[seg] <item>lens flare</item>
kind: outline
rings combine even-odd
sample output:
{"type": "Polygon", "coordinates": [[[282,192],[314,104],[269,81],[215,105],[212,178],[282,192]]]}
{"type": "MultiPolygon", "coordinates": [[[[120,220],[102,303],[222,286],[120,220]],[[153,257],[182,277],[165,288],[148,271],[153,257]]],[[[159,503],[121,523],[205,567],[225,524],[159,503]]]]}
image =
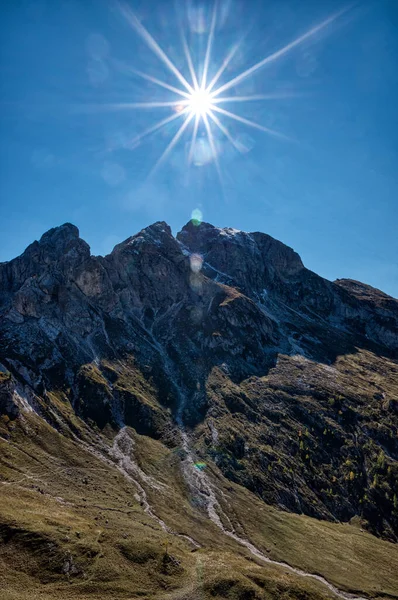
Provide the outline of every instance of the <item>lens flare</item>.
{"type": "Polygon", "coordinates": [[[207,466],[205,462],[196,462],[195,465],[194,465],[196,469],[200,470],[204,470],[206,467],[207,466]]]}
{"type": "Polygon", "coordinates": [[[192,211],[191,218],[192,224],[195,226],[199,226],[201,223],[203,219],[203,215],[200,209],[198,208],[197,208],[192,211]]]}
{"type": "MultiPolygon", "coordinates": [[[[149,74],[130,67],[126,68],[139,77],[177,95],[177,100],[154,101],[103,105],[106,110],[120,110],[144,108],[151,109],[169,107],[173,114],[157,122],[134,140],[135,146],[145,137],[165,127],[170,123],[178,119],[182,119],[182,124],[152,169],[151,174],[163,163],[191,124],[192,134],[188,156],[188,164],[199,166],[210,161],[197,160],[197,146],[203,143],[202,131],[206,135],[210,158],[214,163],[221,180],[221,171],[214,132],[218,132],[240,152],[241,146],[222,121],[227,120],[261,131],[281,139],[290,139],[281,133],[220,107],[224,103],[240,104],[259,101],[285,99],[293,96],[285,91],[251,95],[235,93],[235,88],[247,79],[278,60],[321,32],[328,29],[341,16],[349,10],[350,6],[342,9],[251,66],[225,82],[220,82],[221,76],[225,73],[241,44],[237,42],[230,49],[218,68],[213,63],[212,51],[217,27],[217,19],[220,15],[219,3],[215,0],[212,11],[208,37],[201,60],[195,61],[192,55],[180,19],[180,36],[189,74],[188,79],[184,76],[126,3],[119,1],[118,6],[127,23],[141,38],[177,81],[176,87],[149,74]],[[215,75],[209,78],[209,73],[214,71],[215,75]],[[195,69],[195,62],[199,63],[195,69]]],[[[200,30],[203,34],[205,29],[203,25],[200,30]]],[[[245,145],[243,152],[249,151],[245,145]]],[[[198,220],[193,217],[191,222],[198,220]]]]}
{"type": "Polygon", "coordinates": [[[192,254],[190,257],[190,263],[191,271],[194,273],[199,273],[202,267],[203,263],[203,259],[201,255],[197,254],[192,254]]]}

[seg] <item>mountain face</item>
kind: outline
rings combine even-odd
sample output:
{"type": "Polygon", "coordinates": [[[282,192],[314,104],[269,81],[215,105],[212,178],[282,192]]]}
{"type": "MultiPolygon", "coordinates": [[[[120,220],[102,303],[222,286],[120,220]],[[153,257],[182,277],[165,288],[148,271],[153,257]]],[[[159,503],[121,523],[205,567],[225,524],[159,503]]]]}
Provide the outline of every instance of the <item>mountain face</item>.
{"type": "MultiPolygon", "coordinates": [[[[347,598],[354,592],[395,594],[398,582],[372,562],[388,546],[388,555],[398,561],[395,544],[398,535],[398,301],[369,286],[352,280],[328,281],[305,268],[297,252],[267,235],[189,222],[174,238],[167,223],[157,222],[121,243],[107,257],[94,256],[71,223],[48,231],[16,259],[0,265],[0,449],[8,448],[9,456],[3,460],[0,478],[11,495],[22,472],[21,494],[41,493],[43,503],[69,493],[86,478],[93,497],[83,507],[99,506],[98,496],[117,493],[90,480],[89,469],[103,469],[117,481],[119,513],[133,502],[156,530],[179,536],[179,543],[203,547],[231,544],[230,552],[236,557],[243,548],[259,561],[275,562],[274,568],[292,565],[290,576],[300,582],[308,572],[318,587],[309,598],[323,598],[325,593],[347,598]],[[362,537],[368,545],[357,560],[384,583],[344,579],[336,558],[335,572],[299,556],[268,548],[269,541],[258,533],[246,508],[251,505],[260,524],[264,509],[287,525],[286,540],[308,516],[309,528],[324,527],[322,535],[339,538],[341,523],[360,523],[362,537]],[[57,477],[46,480],[44,474],[48,460],[69,473],[69,483],[57,477]],[[198,524],[204,531],[216,531],[225,542],[198,540],[198,524]],[[38,478],[46,485],[29,487],[38,478]],[[75,481],[75,468],[84,475],[75,481]],[[179,522],[185,533],[175,533],[179,522]],[[127,496],[126,481],[133,491],[127,496]]],[[[264,585],[246,572],[232,586],[211,574],[212,585],[202,584],[203,597],[256,598],[300,597],[293,582],[272,592],[271,575],[264,585]]],[[[182,593],[186,558],[149,549],[148,560],[131,558],[135,550],[119,541],[109,545],[117,558],[147,568],[160,559],[163,582],[182,593]]],[[[53,583],[64,576],[87,577],[98,554],[92,541],[92,561],[76,547],[65,550],[62,540],[48,542],[48,531],[43,540],[56,546],[62,568],[48,576],[53,583]]],[[[39,536],[33,525],[7,513],[0,523],[6,545],[5,559],[10,565],[27,534],[39,536]]],[[[166,598],[159,581],[146,597],[166,598]]],[[[72,496],[67,502],[81,519],[81,506],[72,496]]],[[[32,586],[37,569],[24,572],[32,586]]]]}

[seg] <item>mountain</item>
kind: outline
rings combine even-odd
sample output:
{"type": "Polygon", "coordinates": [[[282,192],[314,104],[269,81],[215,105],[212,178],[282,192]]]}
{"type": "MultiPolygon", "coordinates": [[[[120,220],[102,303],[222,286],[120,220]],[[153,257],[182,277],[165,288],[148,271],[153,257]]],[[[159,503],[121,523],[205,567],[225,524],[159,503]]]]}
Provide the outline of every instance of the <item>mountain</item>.
{"type": "Polygon", "coordinates": [[[364,283],[341,279],[331,283],[305,268],[297,252],[269,236],[190,222],[174,237],[167,223],[157,222],[117,245],[109,256],[93,256],[74,225],[66,224],[48,231],[14,260],[0,264],[0,527],[2,570],[0,578],[9,599],[38,595],[42,598],[226,598],[245,599],[398,598],[398,301],[364,283]]]}

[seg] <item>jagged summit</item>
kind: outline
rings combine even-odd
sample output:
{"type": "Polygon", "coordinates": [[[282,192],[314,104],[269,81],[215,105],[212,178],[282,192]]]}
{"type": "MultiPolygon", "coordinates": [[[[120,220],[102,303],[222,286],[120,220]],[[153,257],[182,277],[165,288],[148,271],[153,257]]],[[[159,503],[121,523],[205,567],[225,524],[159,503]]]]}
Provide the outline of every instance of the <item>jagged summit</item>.
{"type": "Polygon", "coordinates": [[[173,237],[170,226],[165,221],[158,221],[151,225],[144,228],[139,232],[131,236],[119,244],[116,245],[112,252],[120,252],[125,248],[132,245],[147,242],[159,243],[162,240],[164,240],[168,237],[173,237]]]}
{"type": "Polygon", "coordinates": [[[38,242],[35,242],[28,247],[25,253],[35,254],[37,252],[44,254],[49,257],[61,257],[62,254],[66,254],[70,250],[78,248],[86,254],[89,247],[87,243],[80,238],[78,228],[74,225],[70,223],[66,223],[62,225],[51,229],[44,233],[38,242]]]}
{"type": "Polygon", "coordinates": [[[264,233],[256,232],[250,233],[229,228],[219,228],[203,222],[199,225],[189,222],[177,235],[177,239],[192,251],[201,253],[211,265],[221,273],[225,273],[232,277],[236,285],[245,290],[248,295],[261,294],[270,287],[274,287],[287,278],[297,275],[305,268],[298,254],[281,242],[264,233]]]}
{"type": "Polygon", "coordinates": [[[5,576],[18,586],[12,568],[22,548],[26,570],[21,586],[38,578],[52,588],[48,597],[60,597],[61,579],[67,577],[68,598],[76,576],[81,593],[103,592],[103,574],[107,590],[126,598],[141,595],[160,600],[170,591],[170,600],[185,597],[259,599],[301,598],[309,593],[313,598],[349,597],[339,589],[363,594],[382,588],[392,599],[398,571],[390,546],[364,531],[398,541],[398,383],[398,301],[366,285],[348,280],[328,281],[305,268],[297,252],[266,234],[188,222],[175,238],[166,222],[156,222],[120,243],[106,257],[94,256],[74,225],[66,224],[48,231],[19,257],[0,265],[0,451],[0,485],[0,494],[0,543],[5,576]],[[211,570],[215,554],[223,558],[204,586],[183,588],[197,570],[196,556],[211,570]],[[285,562],[297,566],[289,570],[298,587],[279,587],[286,574],[285,562]],[[166,538],[174,540],[170,551],[159,553],[166,538]],[[351,549],[361,548],[365,570],[351,549]],[[273,567],[262,575],[261,564],[271,560],[273,567]],[[255,562],[247,561],[241,552],[253,554],[255,562]]]}
{"type": "MultiPolygon", "coordinates": [[[[91,257],[88,244],[80,238],[78,228],[69,223],[47,231],[39,241],[31,244],[21,256],[0,266],[0,280],[2,284],[2,302],[4,306],[14,306],[10,314],[19,319],[11,295],[21,288],[29,300],[30,309],[20,307],[23,316],[28,309],[37,315],[43,311],[38,305],[34,310],[30,303],[44,302],[45,294],[66,293],[71,295],[75,286],[83,294],[81,305],[85,304],[84,297],[97,302],[102,309],[134,312],[167,311],[171,303],[180,302],[187,295],[205,291],[209,285],[203,277],[219,285],[225,285],[235,288],[265,309],[274,322],[283,323],[293,310],[305,320],[312,319],[318,328],[322,321],[330,324],[339,337],[342,331],[363,336],[363,340],[371,340],[395,351],[397,332],[396,301],[364,284],[341,280],[331,283],[305,268],[298,254],[288,246],[264,233],[239,231],[229,228],[220,228],[207,223],[188,222],[174,238],[168,224],[161,220],[149,226],[117,245],[107,257],[91,257]],[[199,268],[193,274],[190,253],[201,255],[199,268]]],[[[287,340],[291,338],[279,332],[277,338],[287,340]]],[[[45,300],[49,309],[53,304],[45,300]]]]}
{"type": "MultiPolygon", "coordinates": [[[[249,275],[253,270],[253,266],[248,263],[257,263],[261,270],[268,270],[274,279],[276,270],[282,278],[302,271],[306,271],[300,257],[293,249],[269,235],[261,232],[248,232],[228,227],[217,227],[209,223],[189,220],[182,228],[175,237],[189,252],[202,254],[208,258],[207,262],[220,271],[237,278],[236,283],[244,285],[243,281],[238,279],[243,275],[256,293],[261,292],[262,280],[257,284],[253,283],[249,275]],[[249,262],[239,265],[242,259],[249,262]],[[237,277],[236,270],[241,272],[237,277]]],[[[42,263],[54,262],[69,253],[87,259],[90,254],[89,245],[80,238],[79,230],[74,224],[66,223],[49,230],[43,234],[39,240],[30,244],[21,256],[8,262],[14,264],[23,257],[34,263],[33,270],[42,263]]],[[[170,226],[164,221],[158,221],[146,227],[115,246],[111,254],[117,254],[126,249],[144,244],[152,244],[157,246],[170,245],[170,239],[174,240],[170,226]]],[[[359,298],[364,299],[377,296],[385,300],[391,297],[367,284],[349,279],[336,279],[334,283],[359,298]]],[[[8,263],[0,263],[4,266],[8,263]]]]}
{"type": "MultiPolygon", "coordinates": [[[[176,239],[189,247],[192,252],[203,248],[212,243],[222,243],[253,244],[254,239],[263,245],[267,241],[269,246],[274,244],[280,251],[284,251],[296,260],[301,261],[297,254],[290,248],[281,242],[264,233],[256,232],[251,233],[228,227],[221,228],[205,222],[195,223],[191,220],[176,234],[176,239]]],[[[53,247],[54,251],[60,253],[67,250],[68,245],[77,240],[87,245],[85,241],[80,238],[79,229],[71,223],[66,223],[49,230],[42,235],[39,241],[34,242],[24,251],[29,253],[38,248],[48,248],[53,247]]],[[[114,249],[119,249],[140,240],[158,240],[173,236],[170,226],[164,221],[159,221],[150,225],[116,245],[114,249]]]]}
{"type": "Polygon", "coordinates": [[[40,243],[52,243],[56,244],[59,240],[64,239],[68,239],[79,238],[79,229],[74,225],[68,222],[61,225],[53,228],[44,233],[40,239],[40,243]]]}
{"type": "Polygon", "coordinates": [[[205,235],[220,234],[218,233],[222,232],[226,235],[235,235],[241,233],[247,233],[240,230],[228,227],[221,228],[213,225],[204,221],[199,222],[191,219],[182,227],[181,231],[177,233],[177,238],[182,238],[188,235],[195,237],[201,237],[205,235]]]}

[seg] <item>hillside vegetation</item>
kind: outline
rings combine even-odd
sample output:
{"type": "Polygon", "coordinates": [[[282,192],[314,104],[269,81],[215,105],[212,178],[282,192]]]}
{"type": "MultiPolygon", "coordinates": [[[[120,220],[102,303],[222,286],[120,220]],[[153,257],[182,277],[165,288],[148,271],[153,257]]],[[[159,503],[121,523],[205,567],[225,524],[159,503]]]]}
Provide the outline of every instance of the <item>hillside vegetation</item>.
{"type": "Polygon", "coordinates": [[[166,223],[156,223],[116,246],[107,257],[94,257],[74,226],[67,223],[46,233],[17,258],[0,266],[0,585],[4,599],[98,599],[209,600],[214,599],[253,600],[398,599],[398,301],[364,284],[348,280],[327,281],[306,269],[295,251],[267,235],[188,223],[175,239],[166,223]]]}

